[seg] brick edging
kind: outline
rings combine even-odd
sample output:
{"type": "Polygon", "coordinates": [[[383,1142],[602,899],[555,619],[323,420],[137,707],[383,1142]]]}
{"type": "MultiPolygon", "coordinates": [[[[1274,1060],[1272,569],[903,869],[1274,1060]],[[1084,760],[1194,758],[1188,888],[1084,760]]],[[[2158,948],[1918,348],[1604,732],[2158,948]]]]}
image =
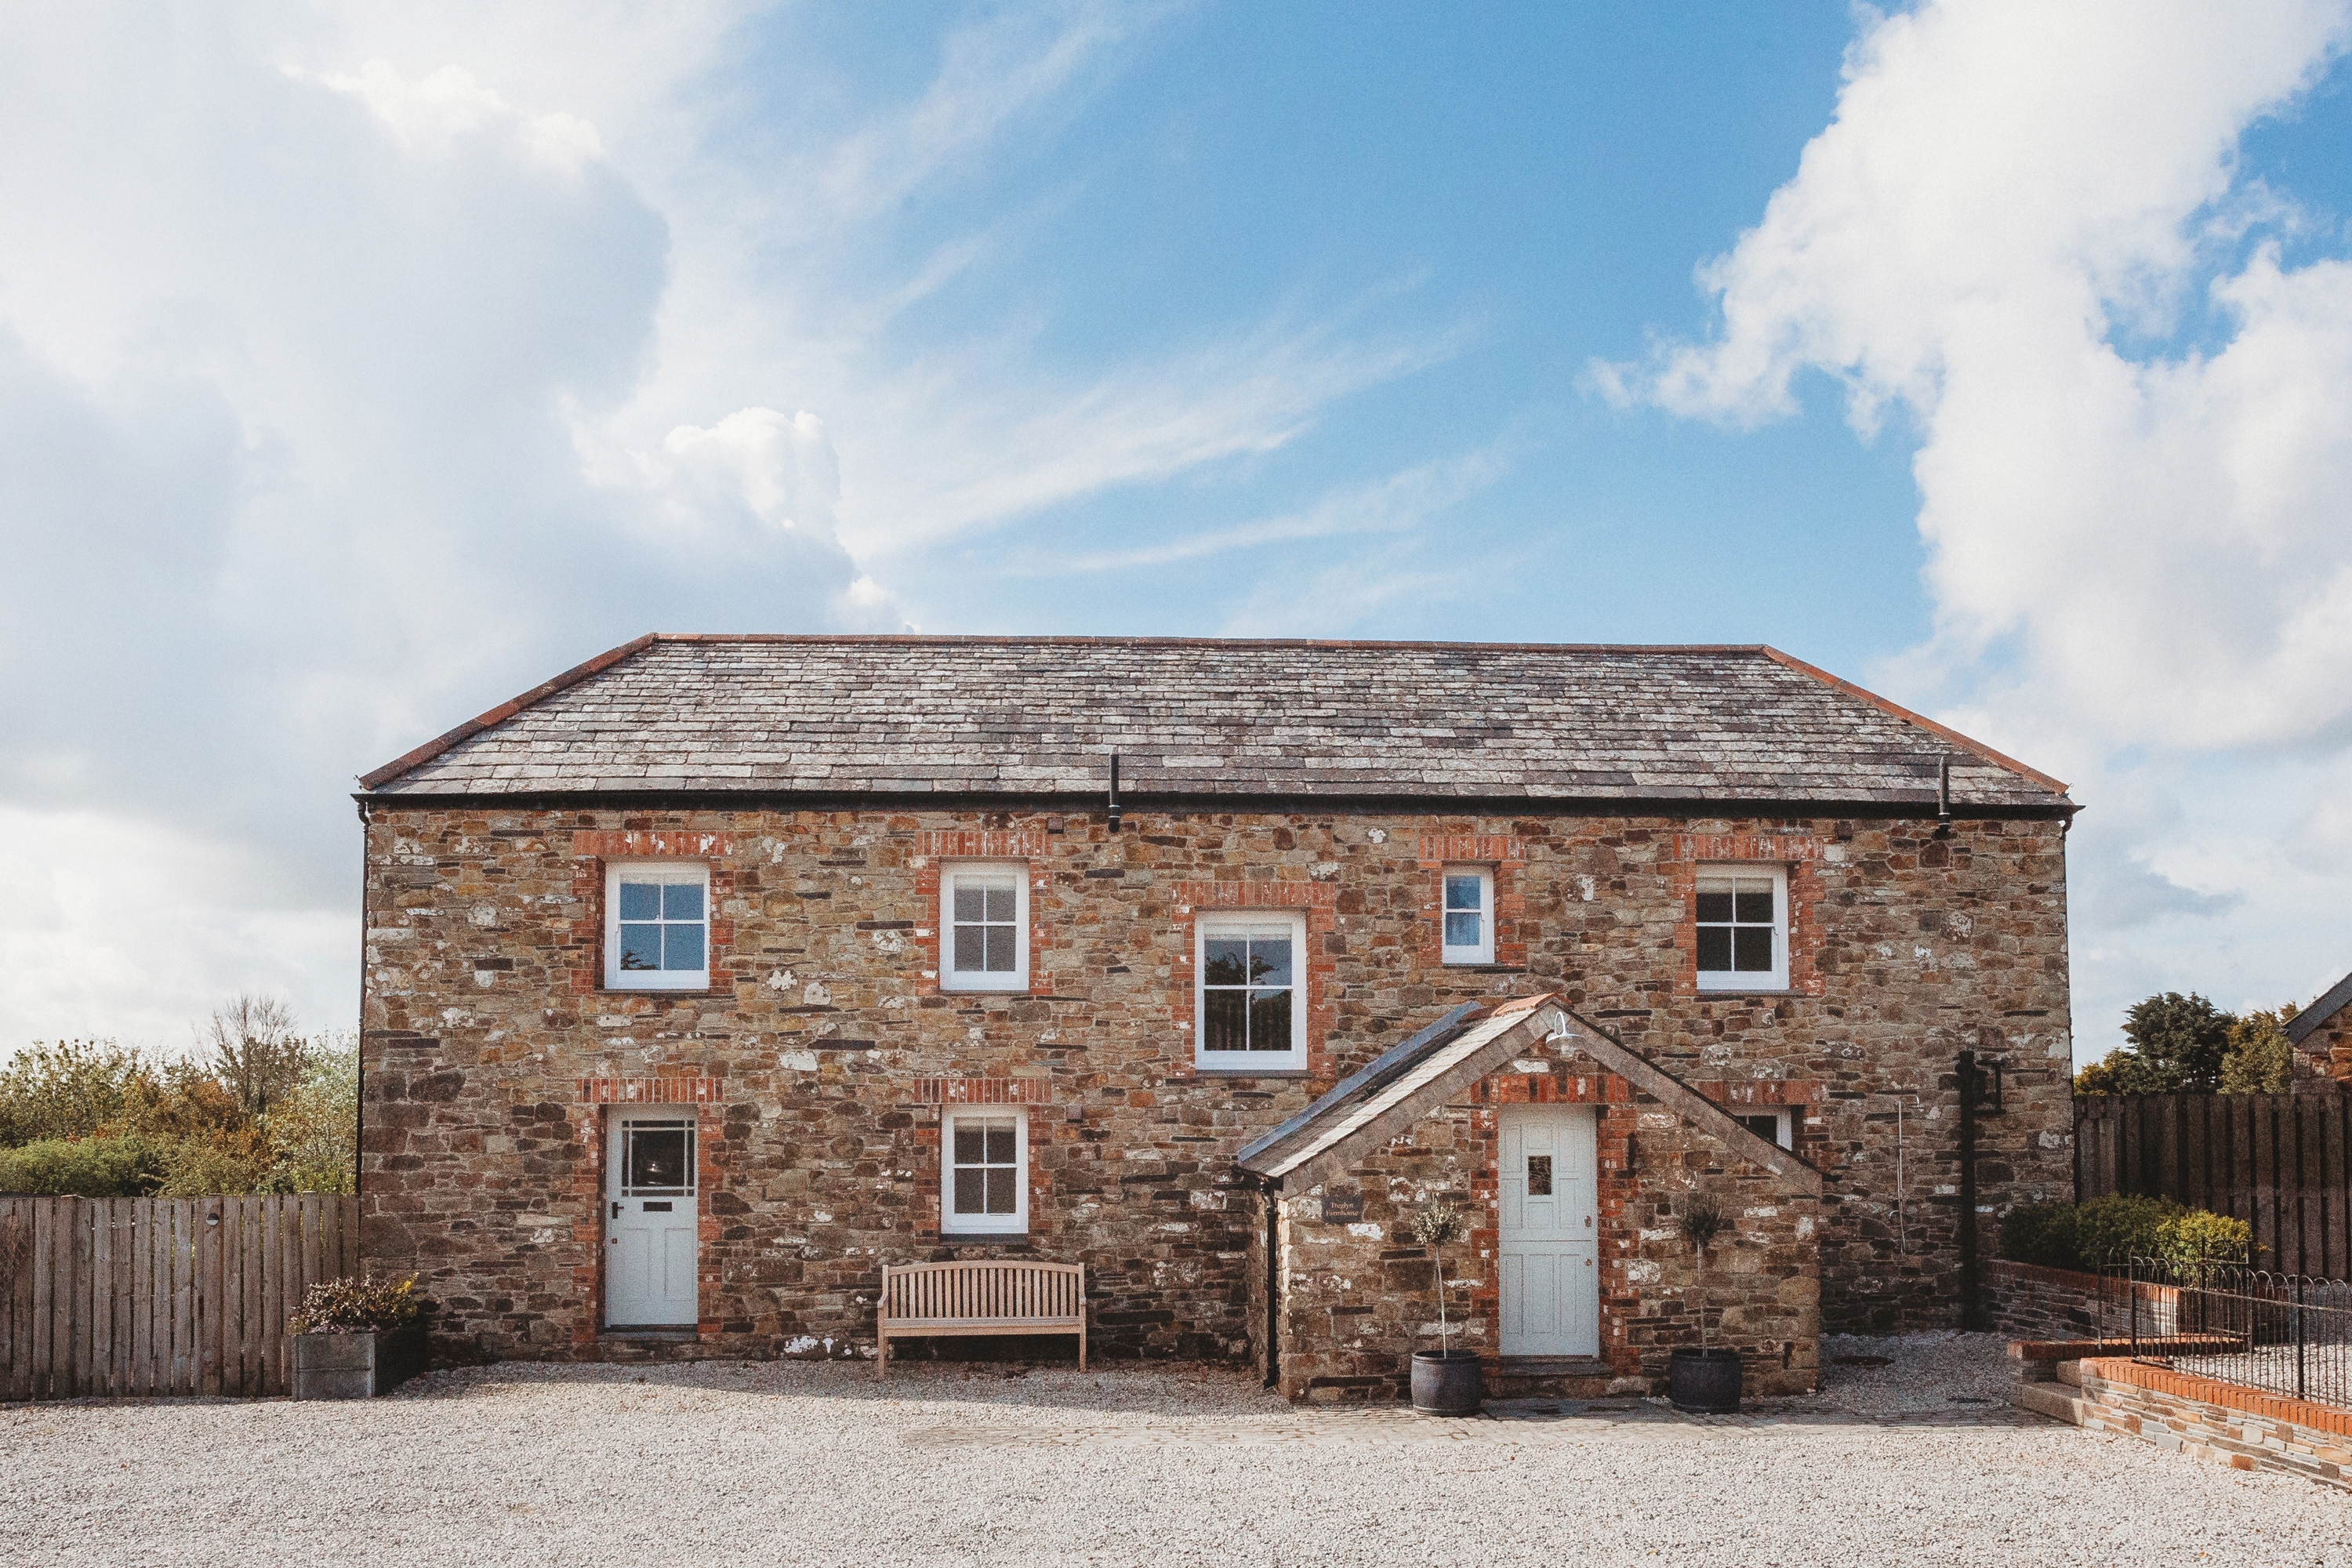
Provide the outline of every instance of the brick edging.
{"type": "Polygon", "coordinates": [[[2080,1369],[2085,1377],[2198,1402],[2269,1420],[2281,1421],[2338,1437],[2352,1437],[2352,1411],[2319,1405],[2289,1396],[2273,1394],[2209,1378],[2137,1363],[2127,1358],[2106,1357],[2082,1361],[2080,1369]]]}

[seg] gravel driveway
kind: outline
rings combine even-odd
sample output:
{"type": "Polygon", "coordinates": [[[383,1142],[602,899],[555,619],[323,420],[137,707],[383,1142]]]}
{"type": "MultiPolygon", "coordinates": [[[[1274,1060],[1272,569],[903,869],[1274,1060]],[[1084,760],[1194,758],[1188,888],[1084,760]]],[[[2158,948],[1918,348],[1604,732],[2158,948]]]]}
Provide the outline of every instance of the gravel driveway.
{"type": "Polygon", "coordinates": [[[1181,1366],[1100,1371],[908,1363],[881,1386],[868,1366],[738,1363],[651,1368],[511,1366],[435,1374],[371,1405],[257,1402],[87,1403],[0,1409],[0,1457],[12,1483],[0,1516],[0,1560],[11,1563],[1607,1563],[1666,1561],[1714,1563],[2352,1563],[2352,1500],[2305,1482],[2228,1469],[2011,1412],[1999,1341],[1987,1335],[1825,1341],[1823,1357],[1892,1357],[1886,1367],[1832,1366],[1824,1393],[1719,1420],[1689,1421],[1647,1401],[1499,1405],[1485,1419],[1443,1422],[1390,1409],[1296,1409],[1231,1372],[1181,1366]]]}

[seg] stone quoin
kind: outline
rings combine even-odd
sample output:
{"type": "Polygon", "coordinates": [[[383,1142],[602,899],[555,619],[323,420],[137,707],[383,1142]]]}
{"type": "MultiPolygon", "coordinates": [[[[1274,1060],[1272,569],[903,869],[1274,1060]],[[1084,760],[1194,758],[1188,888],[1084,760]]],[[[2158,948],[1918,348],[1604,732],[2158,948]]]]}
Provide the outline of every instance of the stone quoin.
{"type": "Polygon", "coordinates": [[[1409,1224],[1433,1198],[1465,1205],[1469,1234],[1446,1250],[1447,1315],[1500,1390],[1643,1391],[1700,1331],[1743,1352],[1751,1393],[1811,1387],[1820,1333],[1953,1326],[1962,1308],[1958,1053],[2000,1065],[2001,1098],[1976,1116],[1978,1247],[1993,1258],[2001,1209],[2071,1191],[2064,785],[1772,649],[1114,639],[661,636],[616,648],[367,775],[362,1202],[368,1267],[422,1275],[446,1348],[522,1359],[870,1354],[884,1264],[1003,1256],[1086,1264],[1094,1354],[1247,1361],[1295,1398],[1394,1397],[1412,1350],[1436,1346],[1435,1267],[1409,1224]],[[1696,1268],[1674,1217],[1704,1195],[1732,1222],[1696,1268]]]}

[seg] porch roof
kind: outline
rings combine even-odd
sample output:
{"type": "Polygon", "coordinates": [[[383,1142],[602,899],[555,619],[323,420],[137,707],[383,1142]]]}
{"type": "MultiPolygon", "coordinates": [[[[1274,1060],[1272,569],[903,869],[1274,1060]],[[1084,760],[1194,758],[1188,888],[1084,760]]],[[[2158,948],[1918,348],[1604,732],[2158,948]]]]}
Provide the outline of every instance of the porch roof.
{"type": "Polygon", "coordinates": [[[1545,994],[1494,1005],[1462,1005],[1339,1084],[1302,1112],[1242,1149],[1235,1163],[1250,1173],[1303,1192],[1343,1168],[1351,1146],[1395,1139],[1416,1122],[1533,1047],[1565,1035],[1574,1037],[1579,1049],[1787,1184],[1818,1195],[1822,1175],[1814,1166],[1753,1131],[1727,1110],[1590,1023],[1556,994],[1545,994]]]}

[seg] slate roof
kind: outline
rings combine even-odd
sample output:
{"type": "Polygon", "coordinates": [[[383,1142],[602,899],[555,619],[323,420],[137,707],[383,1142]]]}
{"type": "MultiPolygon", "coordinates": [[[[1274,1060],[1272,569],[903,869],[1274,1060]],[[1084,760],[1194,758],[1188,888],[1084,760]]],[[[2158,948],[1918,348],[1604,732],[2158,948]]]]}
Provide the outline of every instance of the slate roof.
{"type": "Polygon", "coordinates": [[[2308,1036],[2352,1003],[2352,973],[2347,975],[2289,1022],[2285,1031],[2291,1044],[2299,1046],[2308,1036]]]}
{"type": "Polygon", "coordinates": [[[391,796],[717,792],[1102,797],[1109,752],[1120,754],[1123,794],[1197,795],[1932,802],[1939,757],[1950,754],[1955,805],[2072,808],[2061,783],[1771,648],[1126,638],[655,636],[613,649],[361,779],[366,790],[391,796]]]}

